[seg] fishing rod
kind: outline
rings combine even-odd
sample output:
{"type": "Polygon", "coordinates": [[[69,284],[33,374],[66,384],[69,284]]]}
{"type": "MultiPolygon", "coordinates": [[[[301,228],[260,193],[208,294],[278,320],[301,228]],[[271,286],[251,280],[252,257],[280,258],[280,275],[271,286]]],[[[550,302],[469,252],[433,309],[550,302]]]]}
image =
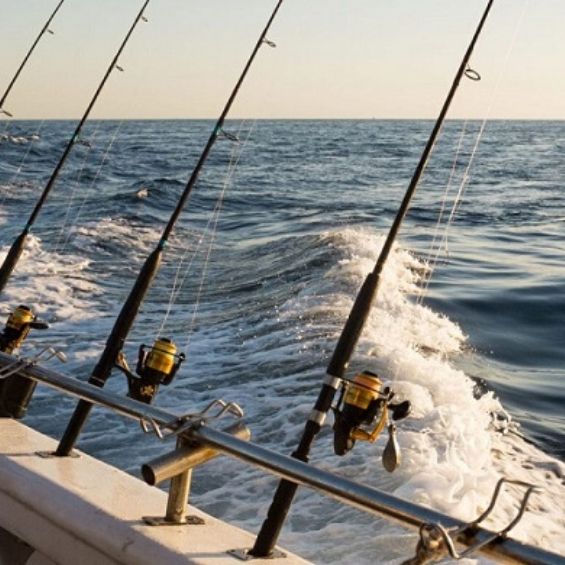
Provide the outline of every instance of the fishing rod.
{"type": "Polygon", "coordinates": [[[0,292],[2,292],[9,278],[16,266],[23,251],[25,242],[37,217],[40,212],[42,207],[51,191],[74,145],[77,141],[82,130],[91,112],[109,77],[114,69],[123,70],[117,64],[118,60],[140,20],[144,19],[143,14],[150,0],[145,0],[141,9],[137,15],[133,23],[109,66],[104,76],[88,106],[82,118],[76,128],[57,164],[52,173],[23,230],[13,243],[0,269],[0,292]]]}
{"type": "MultiPolygon", "coordinates": [[[[51,356],[59,356],[60,352],[48,347],[30,358],[17,358],[0,352],[0,380],[7,374],[17,373],[67,395],[88,400],[119,415],[140,423],[145,432],[153,431],[161,440],[176,438],[192,445],[198,450],[205,446],[241,460],[253,466],[301,484],[348,505],[420,532],[415,558],[404,562],[404,565],[431,563],[449,555],[455,559],[467,556],[474,557],[475,552],[491,558],[499,559],[505,563],[555,565],[564,563],[563,557],[544,549],[519,542],[508,535],[524,516],[530,496],[535,492],[535,487],[525,482],[500,479],[492,495],[490,504],[480,517],[467,523],[429,508],[401,499],[382,491],[360,484],[245,440],[215,426],[220,416],[234,413],[224,401],[216,400],[203,410],[180,415],[121,396],[41,366],[37,363],[51,356]],[[522,493],[518,511],[510,523],[497,532],[486,530],[483,526],[485,520],[497,506],[502,493],[501,488],[505,484],[519,488],[522,493]],[[458,554],[456,542],[469,548],[458,554]]],[[[181,474],[188,468],[185,447],[166,454],[166,466],[162,458],[143,466],[142,475],[149,484],[155,485],[155,472],[170,474],[172,466],[174,472],[181,474]]],[[[241,559],[248,556],[247,551],[242,548],[227,552],[241,559]]],[[[186,503],[186,498],[179,503],[182,508],[186,503]]]]}
{"type": "MultiPolygon", "coordinates": [[[[220,116],[217,121],[177,204],[168,222],[156,247],[147,258],[142,267],[131,291],[122,307],[107,341],[104,350],[89,379],[90,383],[100,387],[104,386],[118,360],[125,341],[145,296],[160,267],[163,251],[182,210],[216,141],[223,132],[224,122],[254,61],[256,56],[263,44],[274,47],[274,43],[268,40],[266,36],[284,0],[278,1],[251,54],[220,116]]],[[[56,451],[56,456],[65,456],[69,455],[92,408],[92,403],[82,400],[78,403],[56,451]]]]}
{"type": "Polygon", "coordinates": [[[0,99],[0,113],[9,117],[13,117],[11,113],[4,109],[4,104],[9,94],[36,47],[45,33],[53,34],[54,32],[48,28],[52,21],[63,4],[65,0],[60,0],[60,1],[48,19],[33,43],[16,72],[3,95],[0,99]]]}
{"type": "MultiPolygon", "coordinates": [[[[327,374],[316,402],[307,422],[297,449],[292,453],[292,457],[307,462],[312,444],[320,430],[331,407],[335,394],[343,382],[344,376],[377,294],[381,273],[429,158],[446,116],[461,80],[464,75],[473,80],[480,78],[476,72],[469,68],[469,61],[493,4],[494,0],[489,0],[481,19],[458,69],[455,78],[426,145],[373,270],[366,278],[360,289],[327,368],[327,374]]],[[[283,479],[279,484],[268,512],[267,517],[262,525],[250,554],[256,557],[266,557],[272,554],[276,543],[298,487],[297,484],[283,479]]],[[[368,383],[366,375],[362,375],[368,383]]],[[[383,456],[383,461],[389,470],[383,456]]]]}
{"type": "MultiPolygon", "coordinates": [[[[60,159],[52,173],[23,230],[13,243],[0,269],[0,292],[4,289],[7,282],[23,252],[25,242],[40,211],[55,183],[74,145],[79,139],[79,135],[108,79],[114,69],[121,69],[117,63],[134,30],[142,19],[146,21],[143,14],[150,0],[145,0],[141,8],[106,72],[87,108],[68,143],[60,159]]],[[[23,418],[35,388],[35,382],[15,375],[0,382],[0,417],[23,418]]],[[[9,317],[6,326],[0,335],[0,350],[10,352],[20,347],[31,329],[46,329],[48,325],[36,317],[28,306],[20,304],[9,317]]]]}

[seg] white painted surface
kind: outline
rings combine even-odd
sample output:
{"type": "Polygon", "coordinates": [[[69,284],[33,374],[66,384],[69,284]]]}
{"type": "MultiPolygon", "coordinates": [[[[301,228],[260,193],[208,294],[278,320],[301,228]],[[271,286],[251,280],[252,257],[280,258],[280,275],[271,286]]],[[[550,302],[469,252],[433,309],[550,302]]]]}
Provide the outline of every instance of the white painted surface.
{"type": "MultiPolygon", "coordinates": [[[[0,526],[30,544],[44,556],[62,565],[102,565],[120,563],[136,565],[175,564],[218,564],[243,563],[225,553],[230,549],[252,547],[254,536],[211,517],[190,506],[189,512],[205,518],[205,526],[178,526],[152,527],[144,524],[140,517],[164,515],[167,494],[83,453],[80,458],[40,458],[36,451],[53,451],[57,445],[55,441],[13,420],[0,419],[0,526]]],[[[286,559],[258,560],[252,562],[286,565],[303,564],[307,562],[290,554],[286,559]]]]}

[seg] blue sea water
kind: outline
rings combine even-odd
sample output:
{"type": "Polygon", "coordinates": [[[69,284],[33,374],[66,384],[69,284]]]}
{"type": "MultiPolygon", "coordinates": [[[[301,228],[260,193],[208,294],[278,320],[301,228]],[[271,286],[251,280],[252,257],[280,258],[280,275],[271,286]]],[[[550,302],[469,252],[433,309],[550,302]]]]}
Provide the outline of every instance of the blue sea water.
{"type": "MultiPolygon", "coordinates": [[[[162,404],[178,411],[189,411],[218,396],[242,403],[257,441],[285,452],[291,451],[303,421],[315,399],[331,352],[359,284],[377,255],[433,125],[430,121],[372,121],[231,121],[225,128],[241,140],[220,139],[183,213],[166,252],[163,266],[125,348],[132,361],[139,343],[150,343],[158,332],[173,336],[189,356],[176,382],[163,392],[162,404]]],[[[474,385],[475,397],[493,391],[506,413],[520,425],[520,434],[549,458],[563,461],[565,430],[563,368],[565,364],[565,198],[562,185],[565,174],[565,122],[491,121],[482,131],[480,122],[451,121],[446,124],[401,231],[393,263],[374,320],[353,361],[355,367],[374,362],[386,373],[413,353],[425,351],[443,364],[437,371],[460,371],[474,385]],[[447,186],[444,220],[449,217],[454,194],[464,188],[426,293],[420,276],[428,272],[430,250],[447,186]],[[407,353],[388,363],[393,340],[406,339],[407,353]],[[423,299],[422,310],[410,309],[423,299]]],[[[155,245],[213,125],[210,121],[102,121],[90,123],[71,157],[36,224],[28,250],[3,299],[2,309],[28,301],[53,325],[48,335],[36,333],[37,343],[55,341],[71,353],[67,372],[87,377],[144,258],[155,245]]],[[[4,251],[23,226],[75,124],[68,122],[4,122],[0,122],[0,243],[4,251]]],[[[80,444],[85,449],[132,472],[160,447],[140,438],[138,429],[96,410],[80,444]],[[137,449],[124,450],[122,441],[137,449]]],[[[74,404],[41,389],[29,412],[29,421],[51,435],[60,435],[74,404]]],[[[263,515],[251,507],[234,515],[219,497],[227,471],[195,485],[205,508],[254,529],[263,515]]],[[[308,511],[293,522],[286,539],[304,549],[291,533],[308,529],[308,511]]],[[[339,555],[327,547],[322,562],[341,562],[339,555]]],[[[115,376],[107,386],[123,392],[123,377],[115,376]]],[[[402,489],[403,481],[376,486],[402,489]]],[[[333,466],[325,447],[323,465],[333,466]]],[[[423,361],[414,361],[414,367],[425,370],[423,361]]],[[[516,461],[517,470],[532,461],[516,461]]],[[[262,496],[266,505],[270,482],[262,496]]],[[[383,377],[405,381],[396,374],[383,377]]]]}

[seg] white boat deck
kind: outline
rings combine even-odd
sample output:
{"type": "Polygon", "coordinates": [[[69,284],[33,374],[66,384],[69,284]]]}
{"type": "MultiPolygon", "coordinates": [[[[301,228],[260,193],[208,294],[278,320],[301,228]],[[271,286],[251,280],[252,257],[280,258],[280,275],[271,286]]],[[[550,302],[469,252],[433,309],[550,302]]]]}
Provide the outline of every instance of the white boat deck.
{"type": "MultiPolygon", "coordinates": [[[[119,470],[82,453],[79,458],[42,458],[36,452],[52,452],[58,443],[14,420],[0,419],[0,527],[19,538],[36,550],[27,562],[36,564],[53,562],[63,564],[100,565],[119,563],[136,565],[211,564],[243,563],[226,552],[231,549],[251,548],[254,540],[253,535],[214,518],[190,506],[189,513],[204,518],[206,525],[164,526],[147,526],[141,516],[161,516],[165,514],[167,494],[119,470]]],[[[0,530],[0,565],[23,563],[17,544],[9,543],[6,534],[0,530]]],[[[286,552],[288,557],[267,560],[257,559],[252,562],[279,565],[305,564],[304,560],[286,552]]]]}

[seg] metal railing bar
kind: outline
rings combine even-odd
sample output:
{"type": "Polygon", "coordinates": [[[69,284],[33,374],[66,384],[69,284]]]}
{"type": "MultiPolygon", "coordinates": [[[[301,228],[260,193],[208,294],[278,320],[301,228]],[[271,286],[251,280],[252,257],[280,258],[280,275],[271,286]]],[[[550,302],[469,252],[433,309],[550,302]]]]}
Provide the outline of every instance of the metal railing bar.
{"type": "MultiPolygon", "coordinates": [[[[238,439],[227,433],[204,424],[182,431],[181,437],[210,446],[224,453],[245,461],[297,484],[309,487],[356,508],[394,521],[405,526],[418,529],[425,524],[440,524],[445,528],[462,530],[456,537],[457,541],[466,546],[479,544],[494,536],[497,538],[478,549],[480,553],[501,559],[508,563],[531,563],[552,565],[565,562],[563,557],[543,549],[524,544],[510,538],[496,537],[495,533],[480,527],[468,526],[465,522],[428,508],[410,502],[320,469],[288,456],[277,453],[261,446],[238,439]]],[[[19,373],[23,376],[112,410],[120,415],[140,421],[152,421],[166,429],[173,430],[181,417],[163,409],[141,403],[130,398],[121,396],[51,370],[36,366],[23,366],[19,373]]],[[[0,352],[0,369],[14,363],[14,357],[0,352]]]]}

